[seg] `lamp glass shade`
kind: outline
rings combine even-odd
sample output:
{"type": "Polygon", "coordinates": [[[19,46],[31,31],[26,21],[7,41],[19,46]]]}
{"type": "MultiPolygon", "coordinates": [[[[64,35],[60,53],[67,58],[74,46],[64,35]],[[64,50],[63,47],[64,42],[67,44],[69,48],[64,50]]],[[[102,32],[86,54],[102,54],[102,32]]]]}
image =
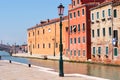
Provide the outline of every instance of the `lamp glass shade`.
{"type": "Polygon", "coordinates": [[[59,16],[63,16],[64,11],[64,7],[61,3],[58,7],[58,12],[59,16]]]}

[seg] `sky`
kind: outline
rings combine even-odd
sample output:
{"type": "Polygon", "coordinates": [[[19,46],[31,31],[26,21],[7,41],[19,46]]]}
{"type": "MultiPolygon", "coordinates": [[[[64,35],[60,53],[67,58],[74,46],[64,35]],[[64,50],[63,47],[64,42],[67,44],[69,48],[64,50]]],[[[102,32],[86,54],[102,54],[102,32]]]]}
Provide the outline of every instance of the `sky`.
{"type": "Polygon", "coordinates": [[[64,15],[67,15],[68,13],[68,4],[72,3],[71,2],[71,0],[1,0],[0,3],[0,43],[2,42],[4,44],[8,44],[12,45],[16,43],[16,44],[20,45],[26,43],[27,43],[27,29],[39,23],[40,23],[41,20],[44,20],[56,18],[60,17],[58,15],[58,10],[57,8],[61,2],[63,4],[65,8],[64,15]]]}

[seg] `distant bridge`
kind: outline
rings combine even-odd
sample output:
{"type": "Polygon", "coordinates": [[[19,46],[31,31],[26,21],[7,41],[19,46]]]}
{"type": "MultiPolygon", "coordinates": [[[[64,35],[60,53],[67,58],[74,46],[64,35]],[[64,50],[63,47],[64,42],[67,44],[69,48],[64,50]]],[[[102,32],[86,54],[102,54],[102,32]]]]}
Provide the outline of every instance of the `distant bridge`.
{"type": "Polygon", "coordinates": [[[4,51],[10,53],[11,49],[11,46],[8,45],[0,44],[0,51],[4,51]]]}

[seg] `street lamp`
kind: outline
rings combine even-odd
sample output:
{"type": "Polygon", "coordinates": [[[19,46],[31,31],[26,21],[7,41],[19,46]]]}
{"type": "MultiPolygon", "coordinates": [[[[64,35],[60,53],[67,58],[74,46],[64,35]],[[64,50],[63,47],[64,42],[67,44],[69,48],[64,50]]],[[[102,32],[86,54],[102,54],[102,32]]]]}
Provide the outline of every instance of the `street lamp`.
{"type": "Polygon", "coordinates": [[[59,67],[59,75],[60,77],[64,77],[63,68],[63,64],[62,53],[63,49],[62,38],[62,18],[64,10],[64,7],[61,3],[58,7],[58,13],[60,17],[60,41],[59,48],[60,54],[59,67]]]}

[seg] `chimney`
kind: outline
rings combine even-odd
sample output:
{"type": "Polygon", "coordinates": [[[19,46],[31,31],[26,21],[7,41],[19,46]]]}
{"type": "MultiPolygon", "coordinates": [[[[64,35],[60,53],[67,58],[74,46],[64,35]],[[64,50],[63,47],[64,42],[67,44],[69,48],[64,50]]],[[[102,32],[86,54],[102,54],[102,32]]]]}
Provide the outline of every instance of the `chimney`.
{"type": "Polygon", "coordinates": [[[43,24],[47,22],[46,21],[42,21],[39,23],[43,24]]]}

